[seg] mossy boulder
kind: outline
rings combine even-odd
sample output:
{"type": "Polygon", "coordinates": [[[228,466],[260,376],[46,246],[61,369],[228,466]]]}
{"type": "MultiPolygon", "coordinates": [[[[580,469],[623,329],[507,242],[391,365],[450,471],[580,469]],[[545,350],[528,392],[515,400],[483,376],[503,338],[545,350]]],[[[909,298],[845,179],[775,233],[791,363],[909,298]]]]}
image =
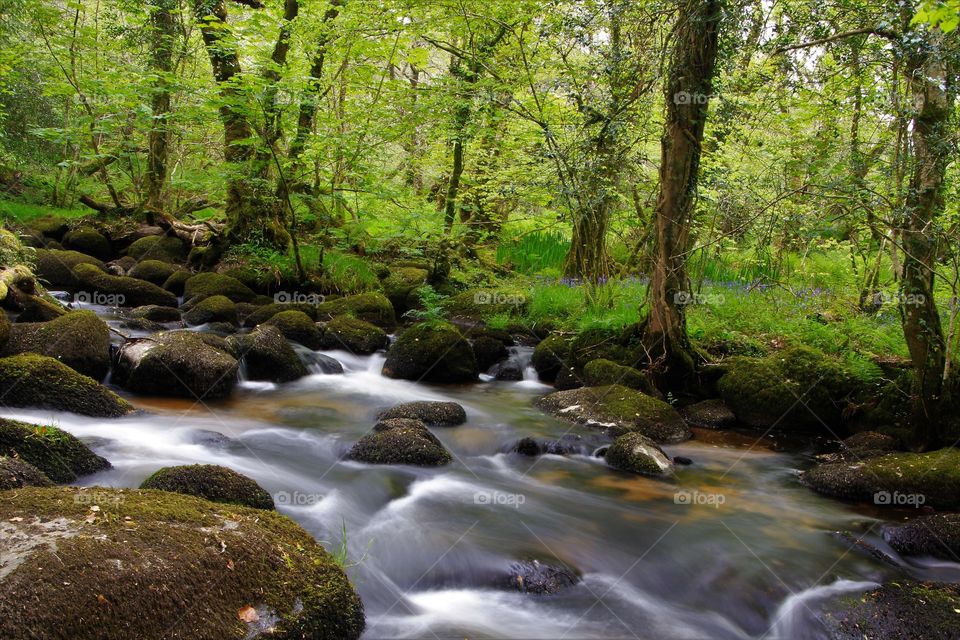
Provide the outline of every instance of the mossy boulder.
{"type": "Polygon", "coordinates": [[[902,578],[861,594],[841,596],[823,606],[822,615],[818,616],[825,626],[824,637],[834,640],[902,639],[907,640],[956,640],[960,635],[960,585],[930,582],[918,582],[902,578]]]}
{"type": "Polygon", "coordinates": [[[154,305],[148,305],[135,308],[127,312],[126,316],[131,318],[142,319],[158,323],[179,322],[182,318],[182,313],[178,308],[154,305]]]}
{"type": "Polygon", "coordinates": [[[848,398],[857,388],[857,381],[838,361],[818,351],[805,347],[792,347],[763,358],[737,358],[731,360],[717,386],[722,398],[733,411],[739,421],[752,427],[767,428],[775,425],[779,429],[817,431],[826,430],[839,431],[843,429],[843,413],[848,398]]]}
{"type": "Polygon", "coordinates": [[[920,516],[903,524],[886,528],[883,534],[885,541],[900,554],[911,556],[929,556],[956,562],[960,559],[960,514],[951,513],[920,516]]]}
{"type": "Polygon", "coordinates": [[[69,226],[64,218],[49,215],[31,220],[26,224],[26,230],[29,235],[44,241],[48,240],[61,241],[69,230],[69,226]]]}
{"type": "Polygon", "coordinates": [[[617,384],[630,388],[642,391],[650,395],[655,395],[655,388],[648,378],[643,372],[632,367],[628,367],[606,359],[593,359],[584,366],[582,378],[585,386],[603,386],[617,384]]]}
{"type": "Polygon", "coordinates": [[[86,290],[88,294],[95,294],[99,297],[106,295],[113,296],[117,306],[137,307],[146,305],[177,306],[177,298],[172,293],[146,281],[124,276],[113,276],[105,273],[92,264],[79,264],[73,269],[78,281],[78,286],[86,290]]]}
{"type": "Polygon", "coordinates": [[[179,270],[176,266],[170,263],[159,260],[148,259],[139,262],[128,271],[128,276],[147,281],[156,285],[162,287],[173,274],[179,270]]]}
{"type": "Polygon", "coordinates": [[[569,337],[564,335],[555,333],[550,335],[535,346],[532,358],[532,364],[541,380],[545,382],[553,382],[562,369],[567,366],[570,355],[570,346],[569,337]]]}
{"type": "Polygon", "coordinates": [[[91,256],[100,260],[108,260],[112,257],[113,253],[112,247],[109,239],[105,235],[94,229],[86,227],[82,227],[69,232],[64,236],[62,244],[68,249],[75,251],[91,256]]]}
{"type": "Polygon", "coordinates": [[[471,346],[455,326],[444,323],[422,323],[413,326],[403,332],[389,348],[382,372],[386,377],[442,383],[456,383],[473,381],[478,378],[479,372],[475,357],[471,346]]]}
{"type": "Polygon", "coordinates": [[[640,334],[634,326],[624,329],[614,329],[598,327],[586,330],[573,337],[570,342],[570,352],[568,364],[579,372],[591,361],[598,359],[608,360],[627,367],[635,367],[642,366],[646,361],[646,355],[640,340],[640,334]]]}
{"type": "Polygon", "coordinates": [[[182,397],[206,400],[224,397],[231,393],[237,381],[238,362],[231,353],[231,348],[224,339],[188,331],[171,331],[158,334],[148,338],[129,340],[120,347],[114,372],[114,381],[132,392],[150,395],[182,397]]]}
{"type": "Polygon", "coordinates": [[[381,420],[402,418],[418,420],[429,426],[455,426],[465,423],[467,418],[464,408],[460,405],[454,402],[428,401],[414,401],[396,405],[384,411],[377,417],[381,420]]]}
{"type": "Polygon", "coordinates": [[[235,303],[226,296],[216,295],[205,298],[193,306],[183,314],[182,318],[189,325],[196,326],[214,322],[222,322],[234,325],[239,325],[237,308],[235,303]]]}
{"type": "Polygon", "coordinates": [[[53,486],[53,482],[41,471],[29,463],[19,458],[0,456],[0,491],[30,486],[39,487],[48,487],[53,486]]]}
{"type": "Polygon", "coordinates": [[[449,463],[453,458],[422,421],[407,419],[388,419],[377,422],[372,432],[362,437],[350,450],[347,457],[353,460],[374,464],[402,464],[420,466],[441,466],[449,463]]]}
{"type": "Polygon", "coordinates": [[[409,302],[412,292],[427,282],[429,274],[428,270],[412,267],[400,267],[391,269],[389,276],[382,281],[384,293],[391,303],[397,314],[402,314],[411,308],[409,302]]]}
{"type": "Polygon", "coordinates": [[[180,638],[203,640],[239,640],[266,632],[265,622],[271,627],[269,637],[281,640],[357,640],[364,629],[363,605],[343,571],[317,541],[294,522],[276,512],[215,503],[191,496],[152,490],[96,489],[97,510],[92,510],[87,490],[74,488],[29,488],[0,494],[0,521],[4,522],[5,535],[0,537],[0,553],[7,557],[14,552],[21,563],[0,578],[0,637],[15,640],[55,637],[76,640],[110,640],[180,638]],[[244,622],[255,614],[260,623],[244,622]]]}
{"type": "Polygon", "coordinates": [[[162,288],[172,293],[177,296],[183,296],[186,284],[187,281],[196,274],[186,270],[178,270],[171,274],[162,284],[162,288]]]}
{"type": "Polygon", "coordinates": [[[305,314],[312,320],[317,320],[317,305],[308,303],[289,303],[276,302],[269,304],[260,306],[246,316],[243,325],[251,328],[268,321],[275,315],[284,311],[299,311],[305,314]]]}
{"type": "Polygon", "coordinates": [[[246,377],[251,380],[264,380],[278,383],[291,381],[307,375],[308,370],[290,344],[277,327],[262,324],[249,334],[228,338],[228,342],[232,342],[236,345],[238,354],[241,359],[246,377]]]}
{"type": "Polygon", "coordinates": [[[38,278],[51,285],[73,288],[79,283],[78,278],[73,269],[80,264],[88,264],[102,271],[104,270],[104,263],[96,258],[79,252],[48,249],[37,249],[36,254],[36,259],[34,271],[38,278]]]}
{"type": "Polygon", "coordinates": [[[4,348],[9,340],[11,328],[11,323],[8,315],[4,310],[0,309],[0,351],[4,348]]]}
{"type": "Polygon", "coordinates": [[[638,432],[659,443],[676,443],[689,439],[691,434],[684,421],[673,407],[662,401],[632,389],[618,385],[587,387],[551,393],[539,400],[537,405],[543,410],[565,420],[591,427],[602,429],[614,435],[621,435],[627,432],[638,432]]]}
{"type": "Polygon", "coordinates": [[[218,273],[207,272],[194,275],[186,281],[183,294],[186,301],[199,297],[208,297],[218,295],[224,296],[235,302],[249,302],[258,296],[255,292],[238,280],[229,276],[218,273]]]}
{"type": "Polygon", "coordinates": [[[644,475],[663,476],[672,474],[673,464],[671,460],[654,441],[637,432],[631,432],[619,436],[607,450],[605,457],[607,463],[611,466],[621,470],[644,475]]]}
{"type": "Polygon", "coordinates": [[[857,501],[867,501],[879,506],[900,507],[932,506],[936,508],[953,509],[960,508],[960,449],[948,448],[924,453],[895,453],[877,456],[866,459],[820,464],[802,474],[800,482],[816,491],[834,497],[857,501]]]}
{"type": "Polygon", "coordinates": [[[53,357],[75,370],[96,380],[102,380],[110,369],[110,335],[108,326],[93,311],[81,310],[69,313],[47,322],[39,323],[18,323],[12,326],[9,340],[0,355],[13,355],[29,352],[53,357]]]}
{"type": "Polygon", "coordinates": [[[119,417],[132,411],[132,406],[102,385],[53,358],[34,354],[21,354],[0,359],[0,406],[45,409],[56,411],[65,411],[93,417],[119,417]]]}
{"type": "Polygon", "coordinates": [[[140,489],[153,489],[195,496],[217,503],[232,504],[259,509],[274,510],[274,502],[272,496],[252,479],[224,466],[197,464],[162,468],[151,475],[140,485],[140,489]]]}
{"type": "Polygon", "coordinates": [[[126,250],[126,254],[139,261],[150,259],[173,263],[183,262],[187,256],[187,246],[181,239],[171,236],[147,236],[134,241],[126,250]]]}
{"type": "Polygon", "coordinates": [[[346,350],[356,354],[370,354],[387,347],[389,341],[386,333],[376,325],[348,316],[338,316],[323,325],[320,348],[333,350],[340,349],[346,350]]]}
{"type": "Polygon", "coordinates": [[[396,316],[395,311],[389,299],[382,294],[372,292],[343,297],[325,302],[316,307],[316,318],[320,320],[328,320],[340,315],[349,315],[387,330],[393,329],[396,325],[396,316]]]}
{"type": "Polygon", "coordinates": [[[98,472],[111,467],[109,462],[93,452],[82,442],[71,434],[53,426],[31,424],[14,420],[0,419],[0,456],[12,457],[25,461],[40,471],[48,479],[60,483],[74,482],[78,477],[98,472]]]}
{"type": "Polygon", "coordinates": [[[708,429],[723,429],[733,427],[736,423],[736,416],[723,400],[717,399],[709,399],[683,407],[679,410],[680,414],[690,426],[708,429]]]}
{"type": "Polygon", "coordinates": [[[21,297],[20,302],[22,309],[17,319],[18,323],[35,322],[47,322],[63,316],[67,313],[67,309],[60,304],[57,300],[48,295],[29,295],[21,297]]]}
{"type": "Polygon", "coordinates": [[[496,364],[508,358],[509,353],[505,344],[500,340],[494,337],[482,335],[471,340],[471,345],[480,371],[486,372],[496,364]]]}
{"type": "Polygon", "coordinates": [[[274,315],[266,324],[277,328],[288,339],[298,343],[312,350],[319,350],[322,346],[322,333],[316,323],[307,315],[301,311],[287,310],[274,315]]]}

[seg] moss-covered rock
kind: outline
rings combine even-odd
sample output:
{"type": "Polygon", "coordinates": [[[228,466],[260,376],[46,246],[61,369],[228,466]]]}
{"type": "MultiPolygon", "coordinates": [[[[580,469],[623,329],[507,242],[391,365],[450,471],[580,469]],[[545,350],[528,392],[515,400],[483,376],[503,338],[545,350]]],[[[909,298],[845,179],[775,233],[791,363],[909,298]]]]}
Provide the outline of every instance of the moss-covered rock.
{"type": "Polygon", "coordinates": [[[53,482],[41,471],[34,466],[19,458],[0,456],[0,491],[30,486],[39,487],[48,487],[53,486],[53,482]]]}
{"type": "Polygon", "coordinates": [[[165,283],[175,272],[179,271],[178,267],[170,263],[159,260],[148,259],[139,262],[128,271],[127,275],[129,276],[150,282],[162,288],[165,283]]]}
{"type": "Polygon", "coordinates": [[[234,325],[239,325],[237,309],[236,304],[226,296],[216,295],[203,299],[183,314],[183,320],[189,325],[195,326],[215,322],[222,322],[234,325]]]}
{"type": "Polygon", "coordinates": [[[16,323],[11,329],[10,340],[0,354],[4,356],[30,352],[53,357],[75,370],[96,380],[102,380],[110,369],[110,335],[108,326],[93,311],[81,310],[66,314],[48,322],[38,323],[16,323]]]}
{"type": "Polygon", "coordinates": [[[960,585],[908,580],[897,580],[862,594],[840,597],[824,606],[823,614],[820,618],[825,626],[824,635],[831,640],[866,640],[894,638],[908,640],[955,640],[960,637],[960,585]]]}
{"type": "Polygon", "coordinates": [[[128,275],[131,270],[138,265],[136,260],[129,256],[124,256],[110,261],[105,264],[105,270],[112,275],[128,275]]]}
{"type": "Polygon", "coordinates": [[[640,341],[640,335],[635,326],[624,329],[614,329],[598,327],[586,330],[575,335],[570,343],[570,353],[568,364],[580,372],[591,361],[598,359],[605,359],[627,367],[638,367],[644,365],[646,361],[646,353],[640,341]]]}
{"type": "Polygon", "coordinates": [[[248,334],[227,338],[236,345],[247,378],[251,380],[264,380],[278,383],[291,381],[307,375],[307,369],[287,340],[276,326],[262,325],[248,334]]]}
{"type": "Polygon", "coordinates": [[[535,346],[532,358],[532,363],[540,379],[545,382],[553,382],[561,369],[566,366],[570,356],[570,344],[569,337],[561,334],[551,334],[535,346]]]}
{"type": "Polygon", "coordinates": [[[218,503],[232,504],[259,509],[274,510],[274,502],[272,496],[252,479],[224,466],[197,464],[162,468],[151,475],[141,484],[140,489],[153,489],[191,495],[218,503]]]}
{"type": "Polygon", "coordinates": [[[509,353],[505,344],[499,339],[489,336],[482,335],[472,340],[471,345],[480,371],[486,372],[496,364],[508,358],[509,353]]]}
{"type": "Polygon", "coordinates": [[[21,563],[0,578],[0,637],[15,640],[55,637],[88,640],[156,639],[176,637],[203,640],[239,640],[265,630],[239,617],[253,610],[272,627],[269,637],[281,640],[357,640],[364,629],[363,605],[339,565],[311,536],[292,521],[276,512],[211,502],[191,496],[152,490],[96,489],[98,511],[91,510],[86,490],[73,488],[31,488],[0,494],[0,518],[5,524],[5,535],[0,538],[0,551],[5,557],[15,551],[21,563]]]}
{"type": "Polygon", "coordinates": [[[299,311],[305,314],[312,320],[317,320],[317,305],[306,303],[283,303],[275,302],[270,304],[259,306],[244,319],[244,326],[251,328],[268,321],[275,315],[284,311],[299,311]]]}
{"type": "Polygon", "coordinates": [[[595,359],[587,363],[583,369],[583,381],[586,386],[603,386],[617,384],[630,388],[639,390],[650,395],[655,395],[655,388],[646,375],[641,371],[634,368],[621,365],[606,359],[595,359]]]}
{"type": "Polygon", "coordinates": [[[708,429],[723,429],[733,427],[736,423],[736,416],[723,400],[717,399],[709,399],[683,407],[679,410],[680,414],[690,426],[708,429]]]}
{"type": "Polygon", "coordinates": [[[951,448],[924,453],[894,453],[858,460],[820,464],[802,474],[801,483],[823,494],[850,500],[867,501],[880,506],[901,507],[918,507],[924,505],[950,509],[960,507],[960,450],[951,448]]]}
{"type": "Polygon", "coordinates": [[[473,320],[481,320],[493,315],[508,315],[519,316],[523,314],[527,307],[527,297],[522,290],[511,291],[483,289],[477,288],[456,293],[445,300],[443,305],[448,315],[453,318],[473,320]]]}
{"type": "Polygon", "coordinates": [[[66,365],[50,357],[33,354],[24,354],[0,359],[0,406],[45,409],[70,412],[95,417],[119,417],[133,410],[131,405],[94,380],[75,371],[66,365]]]}
{"type": "Polygon", "coordinates": [[[884,530],[883,537],[899,554],[912,556],[930,556],[957,562],[960,557],[960,513],[923,515],[902,525],[889,527],[884,530]]]}
{"type": "Polygon", "coordinates": [[[340,315],[349,315],[388,330],[393,329],[396,325],[396,316],[395,311],[388,298],[378,293],[364,293],[325,302],[317,306],[317,320],[328,320],[340,315]]]}
{"type": "Polygon", "coordinates": [[[93,265],[87,264],[78,264],[74,269],[74,273],[79,281],[77,286],[87,290],[88,294],[100,296],[108,295],[113,296],[117,306],[123,306],[136,307],[146,305],[177,306],[177,298],[172,293],[146,281],[128,277],[108,275],[93,265]]]}
{"type": "Polygon", "coordinates": [[[18,458],[32,465],[48,478],[59,483],[73,482],[80,476],[91,474],[111,467],[108,461],[92,452],[85,444],[71,434],[52,426],[31,424],[12,420],[0,419],[0,455],[18,458]]]}
{"type": "Polygon", "coordinates": [[[47,240],[61,241],[69,230],[69,226],[66,219],[57,216],[47,215],[29,221],[26,225],[26,231],[28,235],[40,240],[45,244],[47,240]]]}
{"type": "Polygon", "coordinates": [[[183,262],[187,256],[187,246],[181,239],[171,236],[147,236],[134,241],[127,249],[126,254],[140,261],[147,259],[158,260],[170,263],[176,263],[183,262]]]}
{"type": "Polygon", "coordinates": [[[179,322],[182,318],[182,312],[178,309],[174,307],[170,307],[154,305],[147,305],[131,309],[126,315],[127,317],[147,320],[153,322],[160,323],[179,322]]]}
{"type": "Polygon", "coordinates": [[[10,337],[11,323],[7,314],[4,310],[0,309],[0,350],[4,349],[10,337]]]}
{"type": "Polygon", "coordinates": [[[112,257],[113,253],[112,247],[109,239],[97,230],[87,227],[81,227],[68,232],[63,239],[63,246],[70,250],[76,251],[91,256],[100,260],[108,260],[112,257]]]}
{"type": "Polygon", "coordinates": [[[739,421],[750,426],[765,428],[775,425],[782,429],[809,430],[824,430],[825,426],[834,431],[843,430],[843,413],[847,399],[858,387],[855,378],[836,360],[818,351],[805,347],[793,347],[763,358],[732,358],[718,384],[718,390],[739,421]]]}
{"type": "Polygon", "coordinates": [[[178,270],[173,273],[166,279],[161,287],[177,296],[183,296],[186,284],[187,281],[195,275],[191,272],[186,270],[178,270]]]}
{"type": "Polygon", "coordinates": [[[80,282],[73,270],[78,264],[90,264],[103,272],[105,263],[95,258],[79,252],[48,249],[37,249],[34,273],[43,281],[53,286],[59,286],[73,288],[80,282]]]}
{"type": "Polygon", "coordinates": [[[215,336],[186,331],[172,331],[157,334],[149,338],[130,340],[122,345],[118,353],[114,376],[116,383],[133,392],[150,395],[196,398],[203,400],[219,398],[229,395],[237,382],[238,362],[230,352],[231,348],[224,340],[215,336]]]}
{"type": "Polygon", "coordinates": [[[378,327],[370,323],[348,316],[338,316],[323,325],[320,348],[333,350],[342,349],[358,354],[370,354],[387,347],[389,341],[386,333],[378,327]]]}
{"type": "Polygon", "coordinates": [[[287,310],[274,315],[266,324],[278,328],[287,339],[298,343],[312,350],[319,350],[322,346],[322,332],[314,321],[303,312],[294,310],[287,310]]]}
{"type": "Polygon", "coordinates": [[[453,325],[437,323],[420,323],[403,332],[389,348],[382,372],[386,377],[444,383],[456,383],[473,381],[478,378],[479,372],[473,351],[469,343],[453,325]]]}
{"type": "Polygon", "coordinates": [[[442,466],[452,461],[451,455],[421,421],[408,419],[388,419],[377,422],[372,432],[362,437],[351,449],[348,454],[348,459],[375,464],[403,464],[419,466],[442,466]]]}
{"type": "Polygon", "coordinates": [[[618,384],[602,387],[588,387],[552,393],[540,399],[537,404],[542,410],[569,421],[591,427],[603,429],[615,435],[636,431],[659,443],[676,443],[690,438],[691,434],[684,421],[673,407],[662,401],[618,384]]]}
{"type": "Polygon", "coordinates": [[[429,274],[428,270],[411,267],[400,267],[391,269],[389,276],[383,280],[384,293],[391,303],[397,314],[402,314],[411,308],[409,301],[412,292],[419,287],[426,283],[429,274]]]}
{"type": "Polygon", "coordinates": [[[199,297],[206,297],[218,295],[225,296],[235,302],[251,302],[257,294],[241,282],[229,276],[218,273],[206,272],[194,275],[186,281],[184,291],[184,299],[189,300],[199,297]]]}
{"type": "Polygon", "coordinates": [[[673,468],[673,463],[656,443],[642,434],[635,432],[631,432],[619,436],[607,450],[605,457],[607,463],[614,468],[638,474],[657,476],[671,475],[673,468]]]}
{"type": "Polygon", "coordinates": [[[396,405],[382,412],[378,417],[381,420],[395,419],[400,418],[418,420],[429,426],[455,426],[465,423],[467,418],[464,408],[460,405],[454,402],[426,401],[414,401],[396,405]]]}

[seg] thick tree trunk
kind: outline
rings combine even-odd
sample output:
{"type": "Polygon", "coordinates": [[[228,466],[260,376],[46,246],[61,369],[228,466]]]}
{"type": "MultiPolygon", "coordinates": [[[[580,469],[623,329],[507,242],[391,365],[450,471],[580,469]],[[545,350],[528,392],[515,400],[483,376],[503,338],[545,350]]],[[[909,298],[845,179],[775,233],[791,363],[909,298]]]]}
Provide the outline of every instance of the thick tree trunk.
{"type": "Polygon", "coordinates": [[[902,236],[903,258],[901,288],[901,310],[903,329],[916,376],[913,414],[914,446],[920,450],[938,445],[941,410],[948,390],[943,381],[947,352],[940,316],[934,298],[934,275],[937,259],[936,221],[944,209],[943,189],[946,171],[952,152],[952,131],[950,119],[953,109],[954,74],[948,65],[943,36],[939,31],[917,32],[908,35],[913,49],[907,56],[906,67],[914,108],[911,133],[915,162],[905,202],[902,236]]]}
{"type": "Polygon", "coordinates": [[[170,75],[173,71],[173,54],[177,33],[175,13],[178,5],[172,0],[155,0],[151,5],[150,27],[151,67],[157,79],[154,87],[151,101],[152,111],[151,127],[148,136],[148,158],[146,176],[147,189],[145,207],[150,217],[153,212],[164,210],[163,193],[167,178],[167,166],[169,141],[168,118],[171,108],[170,75]]]}
{"type": "Polygon", "coordinates": [[[654,215],[656,249],[648,296],[649,313],[645,321],[643,342],[661,385],[665,387],[684,386],[694,372],[694,363],[687,337],[684,306],[691,298],[689,279],[686,272],[686,265],[690,231],[694,213],[701,149],[718,48],[718,36],[723,6],[723,0],[683,0],[672,47],[671,64],[666,89],[666,119],[661,144],[660,191],[654,215]]]}

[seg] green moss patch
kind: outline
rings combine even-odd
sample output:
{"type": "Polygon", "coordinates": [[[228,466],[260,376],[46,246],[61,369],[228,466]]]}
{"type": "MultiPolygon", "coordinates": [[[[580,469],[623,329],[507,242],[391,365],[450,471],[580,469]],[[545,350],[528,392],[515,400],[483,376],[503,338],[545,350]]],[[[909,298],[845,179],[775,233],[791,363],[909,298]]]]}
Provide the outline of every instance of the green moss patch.
{"type": "Polygon", "coordinates": [[[155,489],[196,496],[214,502],[238,505],[270,510],[274,509],[274,502],[271,496],[253,480],[226,467],[215,465],[187,465],[162,468],[147,478],[141,485],[140,489],[155,489]]]}
{"type": "Polygon", "coordinates": [[[5,355],[14,355],[27,352],[53,357],[75,370],[96,380],[102,380],[110,369],[110,335],[108,326],[93,311],[81,310],[68,313],[50,321],[41,323],[18,323],[12,326],[9,341],[1,353],[5,355]]]}
{"type": "Polygon", "coordinates": [[[383,374],[388,377],[412,380],[422,380],[441,383],[456,383],[472,381],[478,378],[479,371],[471,345],[453,325],[442,323],[422,323],[405,330],[389,348],[383,370],[383,374]]]}
{"type": "Polygon", "coordinates": [[[0,419],[0,455],[20,459],[30,464],[51,480],[60,483],[72,482],[80,476],[94,473],[111,467],[110,463],[94,453],[76,437],[54,426],[31,424],[12,420],[0,419]]]}
{"type": "Polygon", "coordinates": [[[382,294],[376,293],[364,293],[340,298],[323,303],[317,306],[317,320],[328,320],[340,315],[349,315],[388,330],[396,326],[396,316],[395,311],[389,299],[382,294]]]}
{"type": "Polygon", "coordinates": [[[53,358],[34,354],[24,354],[0,359],[0,406],[51,409],[95,417],[119,417],[133,410],[132,406],[112,392],[92,379],[77,372],[53,358]]]}

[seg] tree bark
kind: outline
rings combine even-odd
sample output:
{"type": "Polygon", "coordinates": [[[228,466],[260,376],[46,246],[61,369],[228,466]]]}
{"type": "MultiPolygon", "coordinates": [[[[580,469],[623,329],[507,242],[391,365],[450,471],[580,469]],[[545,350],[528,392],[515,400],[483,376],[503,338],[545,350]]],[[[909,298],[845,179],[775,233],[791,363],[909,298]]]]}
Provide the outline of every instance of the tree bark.
{"type": "Polygon", "coordinates": [[[149,218],[154,212],[164,210],[163,191],[166,184],[169,137],[168,118],[171,108],[170,76],[174,65],[174,46],[177,35],[176,16],[177,4],[171,0],[154,0],[151,4],[150,27],[151,66],[156,78],[151,101],[152,115],[151,126],[148,136],[148,158],[146,176],[147,189],[145,205],[149,218]]]}

